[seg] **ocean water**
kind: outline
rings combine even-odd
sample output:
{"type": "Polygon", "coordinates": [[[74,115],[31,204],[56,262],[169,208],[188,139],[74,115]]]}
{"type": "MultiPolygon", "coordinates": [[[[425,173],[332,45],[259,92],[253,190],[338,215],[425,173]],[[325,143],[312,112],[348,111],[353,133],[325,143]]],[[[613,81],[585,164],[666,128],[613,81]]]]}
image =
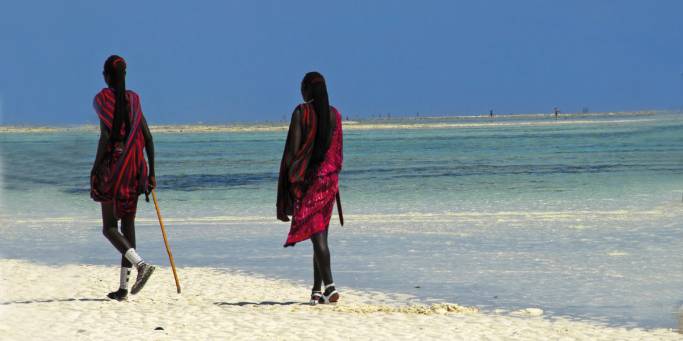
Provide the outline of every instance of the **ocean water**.
{"type": "MultiPolygon", "coordinates": [[[[408,294],[423,302],[446,301],[479,306],[485,310],[541,307],[548,316],[564,316],[623,326],[676,327],[683,294],[683,115],[658,113],[646,115],[629,114],[562,117],[533,116],[379,121],[345,125],[344,168],[340,179],[346,226],[341,228],[333,215],[330,238],[335,282],[340,286],[408,294]]],[[[242,270],[269,276],[311,282],[312,252],[308,241],[287,249],[281,248],[289,226],[275,220],[275,195],[278,167],[286,132],[278,129],[208,132],[185,130],[181,132],[155,132],[158,196],[178,266],[209,266],[242,270]]],[[[0,133],[2,192],[0,198],[0,257],[25,259],[53,264],[74,263],[112,264],[112,288],[118,284],[117,253],[101,234],[100,207],[88,195],[88,177],[96,149],[98,132],[86,129],[0,133]]],[[[138,211],[138,249],[149,261],[168,265],[153,207],[141,198],[138,211]]]]}

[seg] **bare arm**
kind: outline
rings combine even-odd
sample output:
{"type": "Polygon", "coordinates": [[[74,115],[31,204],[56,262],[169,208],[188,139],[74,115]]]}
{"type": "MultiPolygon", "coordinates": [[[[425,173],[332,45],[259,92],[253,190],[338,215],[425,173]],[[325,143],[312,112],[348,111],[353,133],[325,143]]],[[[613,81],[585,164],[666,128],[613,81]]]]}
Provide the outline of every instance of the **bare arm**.
{"type": "Polygon", "coordinates": [[[142,131],[145,141],[145,148],[147,156],[149,167],[149,176],[154,178],[155,174],[155,157],[153,137],[152,136],[145,118],[143,115],[142,122],[142,131]]]}
{"type": "Polygon", "coordinates": [[[301,142],[301,130],[300,119],[301,113],[297,107],[292,114],[288,133],[282,160],[278,182],[278,188],[276,208],[277,218],[282,221],[286,222],[290,221],[288,214],[292,215],[291,211],[292,205],[289,190],[290,186],[288,176],[289,172],[289,168],[293,162],[296,154],[300,148],[301,142]]]}
{"type": "Polygon", "coordinates": [[[290,164],[301,147],[302,136],[301,121],[301,113],[298,107],[297,107],[292,114],[292,116],[289,128],[289,137],[287,143],[289,147],[285,149],[289,152],[285,156],[285,164],[288,165],[290,164]]]}

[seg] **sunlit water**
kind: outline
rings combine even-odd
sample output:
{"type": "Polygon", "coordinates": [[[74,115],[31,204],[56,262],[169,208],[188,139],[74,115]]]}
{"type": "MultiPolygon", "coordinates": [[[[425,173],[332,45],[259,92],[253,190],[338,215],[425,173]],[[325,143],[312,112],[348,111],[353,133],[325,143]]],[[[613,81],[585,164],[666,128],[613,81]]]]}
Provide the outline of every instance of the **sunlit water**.
{"type": "MultiPolygon", "coordinates": [[[[551,315],[591,319],[617,325],[652,327],[676,327],[678,309],[683,299],[683,116],[670,114],[551,119],[547,117],[460,121],[474,124],[426,129],[345,129],[345,166],[340,181],[347,226],[340,227],[334,215],[330,239],[335,279],[337,285],[410,294],[424,301],[435,299],[480,306],[485,309],[539,307],[551,315]]],[[[308,241],[287,249],[281,248],[289,226],[275,221],[275,187],[285,132],[156,133],[158,192],[177,264],[240,269],[281,278],[310,281],[312,259],[308,241]]],[[[48,133],[0,133],[2,172],[0,256],[57,264],[74,263],[117,264],[118,254],[102,235],[98,207],[88,196],[88,176],[96,148],[97,133],[88,131],[64,131],[48,133]]],[[[138,246],[142,255],[154,263],[168,265],[152,205],[140,201],[138,216],[138,246]]],[[[117,284],[117,271],[112,268],[112,287],[117,284]]]]}

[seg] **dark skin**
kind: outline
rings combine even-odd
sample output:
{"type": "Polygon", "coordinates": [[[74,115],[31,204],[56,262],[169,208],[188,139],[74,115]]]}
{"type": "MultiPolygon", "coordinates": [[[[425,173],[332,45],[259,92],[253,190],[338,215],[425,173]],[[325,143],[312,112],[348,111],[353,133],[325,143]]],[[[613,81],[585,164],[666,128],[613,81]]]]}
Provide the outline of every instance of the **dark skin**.
{"type": "MultiPolygon", "coordinates": [[[[330,258],[330,254],[328,246],[328,230],[327,229],[315,235],[311,236],[311,240],[314,252],[313,257],[314,279],[313,291],[320,290],[322,283],[332,283],[331,265],[330,258]]],[[[291,144],[290,153],[284,157],[291,160],[301,147],[302,143],[302,138],[303,132],[301,126],[301,113],[297,108],[293,113],[289,128],[291,133],[291,140],[286,142],[291,144]]],[[[304,101],[309,102],[312,98],[310,91],[302,86],[301,93],[304,101]]],[[[287,222],[291,220],[284,212],[278,211],[277,218],[282,221],[287,222]]],[[[332,123],[331,130],[336,129],[336,117],[334,112],[330,110],[330,122],[332,123]]]]}
{"type": "MultiPolygon", "coordinates": [[[[114,214],[114,210],[113,203],[101,203],[102,210],[103,230],[104,235],[123,255],[129,248],[135,248],[135,231],[134,226],[135,214],[131,214],[121,217],[121,232],[119,232],[117,220],[114,214]]],[[[145,148],[149,165],[148,192],[156,187],[154,161],[154,148],[153,139],[145,118],[143,116],[141,124],[141,130],[145,140],[145,148]]],[[[95,184],[97,180],[94,170],[101,164],[106,155],[109,144],[110,137],[108,128],[102,123],[100,123],[100,137],[96,157],[91,174],[91,188],[96,189],[95,184]]],[[[133,265],[124,257],[122,256],[121,267],[130,267],[133,265]]],[[[105,81],[111,88],[110,75],[103,73],[105,81]]]]}
{"type": "Polygon", "coordinates": [[[328,229],[327,229],[315,235],[311,236],[314,252],[313,257],[314,279],[313,291],[321,290],[320,289],[323,283],[323,280],[327,280],[327,284],[333,282],[332,279],[330,255],[328,244],[328,229]]]}

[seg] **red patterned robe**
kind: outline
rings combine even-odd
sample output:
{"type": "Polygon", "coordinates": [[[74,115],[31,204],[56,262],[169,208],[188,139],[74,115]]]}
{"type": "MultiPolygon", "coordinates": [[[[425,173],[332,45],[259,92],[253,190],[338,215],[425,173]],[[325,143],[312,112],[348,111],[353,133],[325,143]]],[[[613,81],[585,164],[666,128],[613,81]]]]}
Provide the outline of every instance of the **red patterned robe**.
{"type": "Polygon", "coordinates": [[[298,107],[301,113],[302,135],[302,145],[295,156],[289,160],[286,156],[290,147],[289,140],[286,146],[280,170],[280,176],[278,186],[278,209],[283,211],[292,216],[291,228],[284,246],[292,246],[301,241],[308,239],[313,235],[322,232],[328,228],[338,192],[338,176],[341,170],[343,162],[343,141],[341,115],[334,107],[330,107],[336,118],[336,124],[331,138],[330,145],[322,162],[315,173],[307,169],[315,141],[317,122],[313,106],[309,104],[302,104],[298,107]]]}
{"type": "MultiPolygon", "coordinates": [[[[119,218],[123,216],[135,213],[139,194],[143,194],[147,186],[148,179],[147,172],[147,166],[143,152],[145,145],[145,141],[142,129],[142,123],[143,115],[139,97],[134,91],[127,91],[126,95],[130,105],[130,120],[131,124],[130,133],[126,141],[107,146],[106,155],[100,166],[101,170],[98,175],[98,179],[100,191],[91,191],[91,197],[97,202],[113,202],[115,215],[119,218]]],[[[110,135],[114,118],[115,92],[109,88],[105,88],[94,97],[93,106],[101,121],[109,129],[110,135]]],[[[121,136],[125,136],[125,126],[121,125],[121,136]]]]}

